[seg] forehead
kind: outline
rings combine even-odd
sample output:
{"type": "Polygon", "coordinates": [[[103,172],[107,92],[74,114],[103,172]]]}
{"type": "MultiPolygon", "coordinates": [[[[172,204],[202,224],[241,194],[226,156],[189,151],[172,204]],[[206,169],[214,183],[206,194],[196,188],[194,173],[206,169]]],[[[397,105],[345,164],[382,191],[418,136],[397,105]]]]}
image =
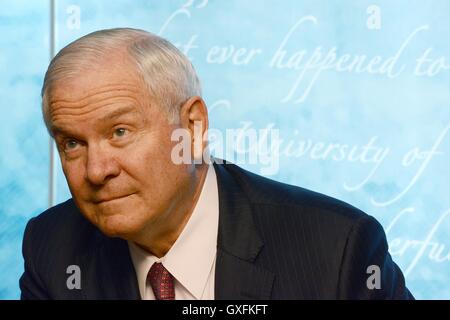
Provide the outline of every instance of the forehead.
{"type": "Polygon", "coordinates": [[[108,93],[112,94],[116,93],[120,95],[120,91],[128,91],[137,95],[145,93],[144,84],[135,66],[128,60],[118,57],[111,57],[111,59],[105,58],[107,62],[85,64],[77,70],[70,70],[70,76],[60,78],[52,83],[50,90],[50,103],[55,100],[79,101],[93,96],[97,93],[108,93]]]}
{"type": "Polygon", "coordinates": [[[113,114],[116,109],[124,110],[128,109],[129,113],[140,110],[144,107],[148,106],[150,100],[144,84],[134,68],[123,64],[118,66],[110,65],[93,66],[91,70],[81,70],[70,77],[59,80],[55,82],[50,91],[48,116],[50,121],[51,129],[54,133],[55,129],[70,126],[72,128],[74,123],[82,124],[95,119],[107,119],[108,114],[113,114]]]}

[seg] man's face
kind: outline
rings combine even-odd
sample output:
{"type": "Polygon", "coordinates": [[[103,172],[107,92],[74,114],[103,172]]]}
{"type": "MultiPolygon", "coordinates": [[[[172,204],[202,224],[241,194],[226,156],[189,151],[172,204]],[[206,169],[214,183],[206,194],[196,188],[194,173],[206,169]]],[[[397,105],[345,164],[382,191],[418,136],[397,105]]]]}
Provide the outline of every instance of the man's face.
{"type": "Polygon", "coordinates": [[[171,160],[171,152],[174,144],[170,138],[175,126],[169,124],[166,114],[154,99],[150,97],[132,65],[123,58],[110,61],[107,65],[99,65],[81,73],[76,79],[64,80],[57,82],[50,94],[50,106],[49,115],[51,126],[58,148],[64,173],[75,202],[85,216],[106,234],[112,236],[131,237],[153,222],[168,218],[164,215],[180,201],[184,190],[189,188],[190,167],[183,165],[175,165],[171,160]]]}

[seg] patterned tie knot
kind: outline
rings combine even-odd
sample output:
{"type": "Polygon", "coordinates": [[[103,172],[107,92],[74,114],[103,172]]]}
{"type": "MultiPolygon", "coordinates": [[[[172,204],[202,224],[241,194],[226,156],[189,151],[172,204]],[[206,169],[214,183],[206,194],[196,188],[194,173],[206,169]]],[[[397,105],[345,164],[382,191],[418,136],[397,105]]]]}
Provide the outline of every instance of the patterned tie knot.
{"type": "Polygon", "coordinates": [[[174,282],[174,278],[164,266],[160,263],[155,262],[150,269],[149,273],[147,278],[150,283],[154,293],[156,300],[175,300],[174,282]]]}

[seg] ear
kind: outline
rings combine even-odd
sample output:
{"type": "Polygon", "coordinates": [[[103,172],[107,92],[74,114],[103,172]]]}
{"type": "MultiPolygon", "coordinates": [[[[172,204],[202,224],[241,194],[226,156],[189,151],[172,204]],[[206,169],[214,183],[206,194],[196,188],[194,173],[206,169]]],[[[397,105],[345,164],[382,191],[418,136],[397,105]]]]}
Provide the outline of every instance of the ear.
{"type": "Polygon", "coordinates": [[[207,138],[206,134],[208,129],[208,117],[207,108],[202,98],[198,96],[193,96],[186,101],[182,106],[180,110],[180,125],[189,132],[191,139],[191,147],[194,163],[202,163],[204,150],[207,148],[207,138]]]}

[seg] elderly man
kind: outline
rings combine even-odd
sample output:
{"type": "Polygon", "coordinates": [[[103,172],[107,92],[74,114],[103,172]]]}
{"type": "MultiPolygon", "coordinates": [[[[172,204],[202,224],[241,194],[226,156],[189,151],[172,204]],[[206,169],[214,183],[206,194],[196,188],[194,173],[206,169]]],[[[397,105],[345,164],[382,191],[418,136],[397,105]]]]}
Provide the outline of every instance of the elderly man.
{"type": "Polygon", "coordinates": [[[46,125],[57,145],[63,170],[73,198],[48,210],[29,221],[24,235],[23,250],[25,270],[20,282],[22,299],[344,299],[408,299],[412,297],[405,285],[402,273],[390,257],[383,229],[376,220],[348,204],[314,192],[269,180],[246,171],[230,163],[221,164],[202,161],[208,144],[203,138],[208,127],[208,116],[196,73],[188,59],[166,40],[142,30],[122,28],[94,32],[75,41],[60,51],[50,64],[43,85],[43,113],[46,125]],[[174,130],[183,130],[188,133],[192,161],[176,162],[173,158],[173,150],[177,142],[170,138],[174,130]]]}

